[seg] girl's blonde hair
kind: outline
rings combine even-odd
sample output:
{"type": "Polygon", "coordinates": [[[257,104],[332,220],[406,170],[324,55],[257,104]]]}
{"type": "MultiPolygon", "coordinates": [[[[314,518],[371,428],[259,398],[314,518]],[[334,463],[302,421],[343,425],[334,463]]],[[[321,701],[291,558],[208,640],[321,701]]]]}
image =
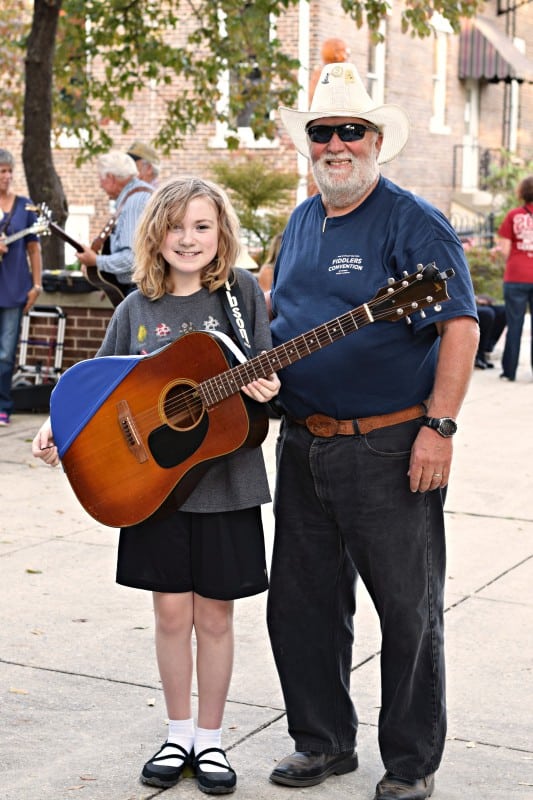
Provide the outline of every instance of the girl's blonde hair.
{"type": "Polygon", "coordinates": [[[211,263],[205,266],[201,273],[201,284],[211,292],[223,286],[230,276],[232,268],[235,264],[240,250],[240,230],[237,216],[224,190],[218,185],[210,181],[195,177],[184,176],[171,179],[156,189],[147,204],[137,227],[134,242],[135,264],[133,279],[142,293],[151,300],[159,299],[170,289],[169,280],[170,268],[160,252],[161,246],[168,232],[182,222],[191,200],[205,197],[212,201],[217,211],[218,231],[218,245],[216,257],[211,263]]]}

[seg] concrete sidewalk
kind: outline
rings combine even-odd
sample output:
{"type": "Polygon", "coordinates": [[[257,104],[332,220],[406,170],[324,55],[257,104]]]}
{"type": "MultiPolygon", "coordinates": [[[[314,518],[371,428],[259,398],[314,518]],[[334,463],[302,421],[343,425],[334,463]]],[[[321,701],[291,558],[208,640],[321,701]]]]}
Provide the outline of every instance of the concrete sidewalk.
{"type": "MultiPolygon", "coordinates": [[[[6,800],[147,800],[164,794],[165,800],[200,797],[195,782],[188,778],[165,792],[139,784],[138,777],[143,762],[160,746],[166,735],[166,714],[154,656],[151,595],[114,584],[117,531],[98,525],[78,504],[61,469],[53,470],[31,458],[30,442],[45,415],[16,414],[9,428],[0,429],[0,569],[2,592],[2,625],[0,629],[0,798],[6,800]]],[[[499,369],[476,371],[459,423],[452,480],[447,501],[449,563],[447,575],[447,641],[449,729],[445,758],[437,777],[436,800],[521,800],[533,799],[532,662],[531,632],[533,569],[533,383],[527,363],[529,343],[525,337],[521,369],[516,384],[498,380],[499,369]]],[[[302,796],[320,800],[370,800],[383,771],[376,740],[379,700],[379,627],[365,589],[359,587],[352,688],[360,719],[359,770],[308,789],[290,789],[270,784],[267,776],[277,761],[294,749],[287,733],[282,697],[268,642],[265,623],[265,595],[236,602],[236,659],[226,714],[224,741],[238,775],[237,797],[247,800],[285,800],[302,796]]],[[[277,425],[274,421],[265,447],[270,473],[274,472],[273,454],[277,425]]],[[[272,544],[272,510],[264,508],[268,547],[272,544]]]]}

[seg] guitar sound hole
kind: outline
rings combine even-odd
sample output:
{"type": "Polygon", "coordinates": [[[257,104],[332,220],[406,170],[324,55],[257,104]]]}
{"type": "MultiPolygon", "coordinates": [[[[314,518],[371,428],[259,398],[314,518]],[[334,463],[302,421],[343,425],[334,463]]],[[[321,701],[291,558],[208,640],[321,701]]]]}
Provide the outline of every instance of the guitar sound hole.
{"type": "Polygon", "coordinates": [[[179,430],[186,430],[195,426],[202,417],[204,410],[203,405],[194,386],[185,383],[173,385],[166,393],[163,404],[163,413],[168,425],[173,428],[179,430]]]}

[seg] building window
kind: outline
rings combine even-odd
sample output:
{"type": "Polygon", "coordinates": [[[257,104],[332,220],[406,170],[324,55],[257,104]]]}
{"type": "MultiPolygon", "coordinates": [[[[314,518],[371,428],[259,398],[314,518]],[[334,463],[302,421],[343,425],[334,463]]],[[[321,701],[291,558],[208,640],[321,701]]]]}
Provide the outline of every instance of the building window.
{"type": "MultiPolygon", "coordinates": [[[[385,101],[385,66],[386,52],[385,37],[383,41],[375,43],[370,38],[368,52],[367,89],[369,94],[377,106],[382,105],[385,101]]],[[[379,32],[384,38],[386,33],[386,22],[384,20],[380,23],[379,32]]]]}
{"type": "MultiPolygon", "coordinates": [[[[240,145],[249,148],[264,148],[277,146],[277,142],[273,142],[265,137],[255,139],[250,123],[256,108],[256,104],[253,97],[254,87],[263,80],[262,75],[253,52],[247,50],[243,41],[243,60],[238,69],[226,70],[221,74],[218,85],[220,97],[217,107],[218,113],[229,118],[230,122],[223,122],[217,121],[215,135],[210,141],[210,147],[227,147],[226,141],[227,137],[237,134],[240,145]],[[237,99],[240,107],[239,111],[234,113],[232,107],[237,99]]],[[[271,39],[275,34],[274,19],[266,15],[260,20],[264,27],[264,33],[265,39],[271,39]]],[[[248,8],[252,14],[254,9],[251,4],[246,4],[241,14],[246,15],[248,8]]],[[[225,24],[224,17],[220,16],[221,34],[225,34],[225,24]]],[[[255,16],[253,25],[257,25],[257,17],[255,16]]]]}
{"type": "Polygon", "coordinates": [[[434,31],[433,52],[433,99],[432,116],[430,120],[430,131],[434,133],[450,133],[450,129],[446,124],[446,103],[447,81],[448,37],[453,31],[449,23],[439,13],[434,13],[430,23],[434,31]]]}

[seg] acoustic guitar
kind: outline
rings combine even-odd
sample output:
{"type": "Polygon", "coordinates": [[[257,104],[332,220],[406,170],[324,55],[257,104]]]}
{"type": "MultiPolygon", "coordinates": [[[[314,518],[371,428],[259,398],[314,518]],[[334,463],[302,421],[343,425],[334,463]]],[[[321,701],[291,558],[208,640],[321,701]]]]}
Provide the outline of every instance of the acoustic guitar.
{"type": "Polygon", "coordinates": [[[374,322],[402,320],[423,309],[448,299],[446,280],[454,275],[453,268],[440,273],[434,264],[429,264],[379,290],[371,301],[232,368],[225,350],[213,336],[205,332],[188,333],[152,354],[140,356],[108,356],[80,362],[63,373],[52,393],[50,409],[53,434],[67,478],[84,509],[96,520],[111,527],[130,526],[143,520],[159,509],[171,492],[178,505],[184,501],[212,462],[245,447],[258,447],[267,435],[268,419],[265,404],[249,402],[239,389],[256,378],[268,376],[374,322]]]}
{"type": "Polygon", "coordinates": [[[32,234],[40,235],[49,233],[49,222],[43,215],[42,219],[41,217],[29,227],[7,236],[0,236],[0,241],[7,245],[22,238],[27,235],[32,234]]]}
{"type": "MultiPolygon", "coordinates": [[[[117,278],[111,273],[105,272],[101,270],[96,266],[86,266],[86,276],[89,283],[97,289],[102,290],[115,308],[122,301],[126,295],[127,291],[127,286],[119,282],[117,278]]],[[[58,224],[51,220],[48,223],[51,231],[57,235],[64,241],[72,246],[78,252],[83,252],[84,247],[59,226],[58,224]]],[[[102,231],[94,240],[91,247],[95,252],[99,252],[108,235],[107,231],[110,231],[114,223],[114,218],[111,218],[102,231]]]]}

